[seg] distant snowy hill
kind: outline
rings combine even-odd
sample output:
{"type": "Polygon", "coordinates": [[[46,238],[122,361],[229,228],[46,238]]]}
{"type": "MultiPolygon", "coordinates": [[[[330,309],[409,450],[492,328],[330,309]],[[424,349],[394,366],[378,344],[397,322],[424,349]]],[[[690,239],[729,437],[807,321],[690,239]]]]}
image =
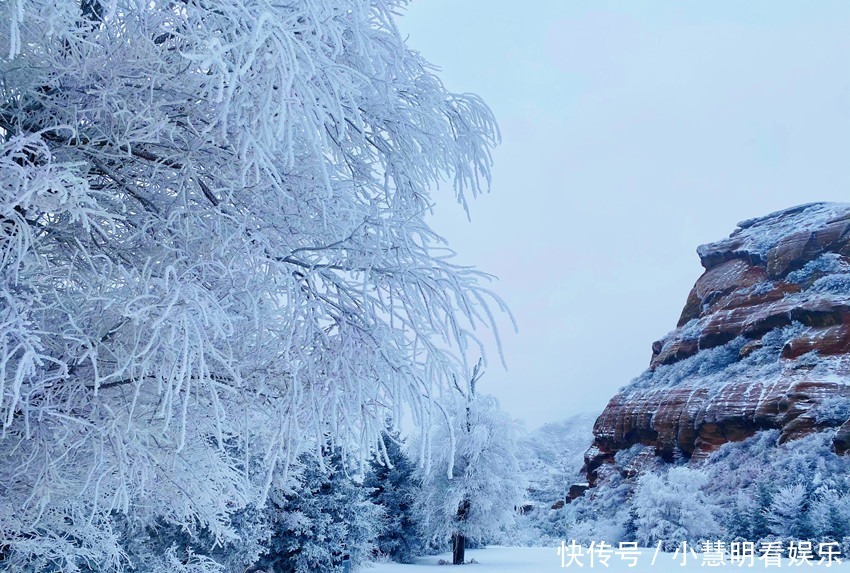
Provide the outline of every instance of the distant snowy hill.
{"type": "Polygon", "coordinates": [[[535,506],[548,508],[557,501],[563,499],[570,485],[584,479],[579,472],[583,464],[583,457],[593,439],[592,428],[597,416],[589,413],[582,413],[558,422],[546,424],[520,438],[517,455],[521,469],[528,479],[529,485],[529,499],[535,506]]]}
{"type": "Polygon", "coordinates": [[[583,464],[583,457],[593,439],[592,430],[596,414],[583,413],[558,422],[547,424],[521,437],[518,442],[517,455],[520,468],[528,481],[528,492],[523,514],[519,524],[518,538],[512,541],[533,545],[552,541],[563,536],[560,513],[552,510],[552,506],[565,498],[570,485],[583,480],[580,470],[583,464]]]}

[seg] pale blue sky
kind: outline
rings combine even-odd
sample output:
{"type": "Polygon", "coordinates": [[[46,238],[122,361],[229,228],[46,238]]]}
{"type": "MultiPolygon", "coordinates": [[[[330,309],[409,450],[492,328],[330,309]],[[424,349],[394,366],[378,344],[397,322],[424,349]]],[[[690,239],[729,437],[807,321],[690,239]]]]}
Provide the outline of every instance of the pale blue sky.
{"type": "Polygon", "coordinates": [[[740,220],[801,203],[823,200],[850,201],[850,1],[713,1],[483,0],[415,0],[398,22],[410,45],[437,66],[449,90],[479,93],[493,109],[502,130],[503,144],[496,150],[492,193],[472,203],[471,224],[445,193],[437,195],[438,207],[433,223],[465,261],[500,277],[494,287],[512,307],[521,331],[515,336],[506,322],[503,334],[509,370],[505,373],[493,356],[481,388],[498,396],[504,408],[533,427],[582,411],[600,411],[615,391],[648,366],[651,343],[673,329],[689,290],[701,272],[696,245],[725,237],[740,220]]]}

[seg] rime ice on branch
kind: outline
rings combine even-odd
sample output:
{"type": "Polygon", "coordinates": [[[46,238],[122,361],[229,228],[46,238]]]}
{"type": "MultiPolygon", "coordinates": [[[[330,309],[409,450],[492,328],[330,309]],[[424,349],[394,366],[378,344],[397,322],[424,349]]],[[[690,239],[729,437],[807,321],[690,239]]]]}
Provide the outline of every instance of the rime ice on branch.
{"type": "Polygon", "coordinates": [[[451,254],[425,222],[436,182],[449,177],[461,205],[489,185],[491,149],[499,137],[490,110],[474,95],[449,94],[421,56],[407,48],[392,19],[403,2],[347,0],[268,2],[257,0],[13,0],[2,5],[0,84],[0,425],[0,539],[16,558],[118,567],[124,558],[110,521],[117,511],[144,525],[156,519],[211,531],[221,541],[235,538],[228,517],[266,495],[275,466],[285,469],[304,443],[320,443],[328,433],[338,442],[367,449],[377,440],[386,414],[408,404],[421,424],[427,424],[429,401],[455,376],[466,376],[465,351],[478,344],[473,328],[493,322],[488,305],[502,306],[481,284],[483,274],[452,264],[451,254]]]}

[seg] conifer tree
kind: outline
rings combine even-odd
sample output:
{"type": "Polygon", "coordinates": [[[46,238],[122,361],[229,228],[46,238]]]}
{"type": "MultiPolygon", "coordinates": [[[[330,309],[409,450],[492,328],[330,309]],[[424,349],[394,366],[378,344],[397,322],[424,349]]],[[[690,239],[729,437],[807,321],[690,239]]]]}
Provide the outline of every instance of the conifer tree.
{"type": "Polygon", "coordinates": [[[416,473],[416,467],[404,451],[397,432],[393,432],[384,440],[386,459],[379,457],[372,460],[369,471],[364,482],[371,500],[383,510],[384,516],[381,531],[377,538],[377,548],[379,553],[389,556],[392,560],[403,563],[409,563],[424,550],[414,513],[413,504],[421,492],[421,483],[416,473]]]}
{"type": "Polygon", "coordinates": [[[269,507],[273,530],[267,553],[261,558],[257,566],[276,573],[312,573],[316,571],[331,572],[343,571],[343,562],[348,559],[353,567],[361,563],[373,553],[375,539],[380,527],[380,509],[366,498],[364,487],[356,482],[346,473],[343,459],[339,449],[333,449],[324,459],[318,460],[312,455],[305,454],[300,457],[304,470],[298,486],[288,493],[273,492],[269,507]]]}

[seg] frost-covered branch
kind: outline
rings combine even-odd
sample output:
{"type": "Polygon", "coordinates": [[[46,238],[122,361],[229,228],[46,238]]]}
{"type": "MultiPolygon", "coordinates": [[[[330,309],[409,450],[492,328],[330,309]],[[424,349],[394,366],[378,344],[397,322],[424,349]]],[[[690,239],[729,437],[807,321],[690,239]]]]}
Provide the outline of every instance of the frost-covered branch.
{"type": "Polygon", "coordinates": [[[488,187],[491,150],[499,136],[490,111],[475,95],[450,94],[417,53],[407,49],[392,19],[402,3],[380,0],[264,1],[15,0],[4,4],[0,71],[0,427],[0,545],[23,563],[97,563],[102,570],[119,567],[125,558],[112,526],[117,511],[141,527],[161,519],[226,541],[236,535],[230,524],[235,512],[263,500],[277,468],[287,468],[302,450],[331,437],[346,447],[367,451],[378,440],[388,408],[396,420],[406,404],[424,425],[432,399],[469,371],[468,352],[480,350],[475,328],[494,325],[490,307],[504,307],[483,285],[490,277],[458,265],[425,220],[434,186],[450,178],[460,204],[488,187]]]}

